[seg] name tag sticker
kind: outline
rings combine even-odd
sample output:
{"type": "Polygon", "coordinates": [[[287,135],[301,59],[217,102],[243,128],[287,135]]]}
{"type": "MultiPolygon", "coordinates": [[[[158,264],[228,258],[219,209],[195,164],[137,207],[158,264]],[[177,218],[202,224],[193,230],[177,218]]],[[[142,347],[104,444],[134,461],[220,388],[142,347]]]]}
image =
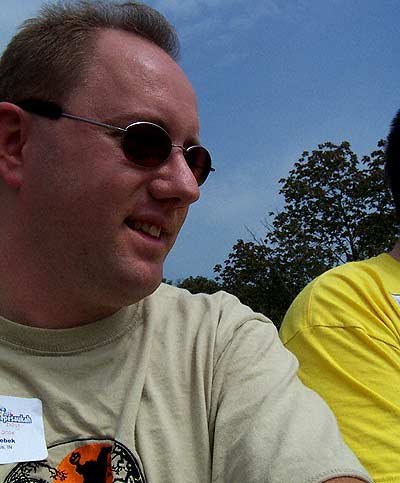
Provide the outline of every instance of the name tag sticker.
{"type": "Polygon", "coordinates": [[[393,298],[398,305],[400,305],[400,294],[391,294],[393,298]]]}
{"type": "Polygon", "coordinates": [[[42,403],[39,399],[2,396],[0,394],[0,464],[35,461],[46,460],[48,453],[45,438],[42,411],[42,403]]]}

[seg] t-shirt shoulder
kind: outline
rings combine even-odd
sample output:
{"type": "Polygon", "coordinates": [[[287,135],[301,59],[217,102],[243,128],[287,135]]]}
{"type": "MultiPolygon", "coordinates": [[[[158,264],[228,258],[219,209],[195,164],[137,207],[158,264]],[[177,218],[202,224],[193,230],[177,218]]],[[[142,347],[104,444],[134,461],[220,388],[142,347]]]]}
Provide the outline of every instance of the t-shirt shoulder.
{"type": "Polygon", "coordinates": [[[174,332],[174,338],[191,338],[212,339],[216,353],[216,358],[227,347],[238,332],[242,334],[255,330],[259,335],[273,338],[276,334],[276,328],[268,318],[243,304],[234,296],[224,291],[220,291],[213,294],[192,294],[187,290],[163,284],[146,300],[143,310],[147,313],[147,320],[151,317],[152,322],[162,331],[174,332]]]}
{"type": "Polygon", "coordinates": [[[364,261],[352,262],[334,268],[322,274],[309,284],[295,299],[287,313],[281,330],[281,336],[285,344],[300,331],[314,327],[358,328],[368,331],[382,328],[392,330],[393,321],[398,320],[400,313],[400,306],[393,295],[400,287],[397,283],[400,279],[400,263],[385,253],[364,261]]]}
{"type": "Polygon", "coordinates": [[[190,309],[190,313],[194,316],[199,315],[203,320],[204,317],[212,319],[215,322],[220,323],[227,319],[240,325],[243,322],[250,319],[256,319],[266,323],[272,323],[269,319],[263,315],[254,311],[249,307],[241,303],[239,299],[233,295],[221,290],[213,294],[203,294],[205,293],[192,294],[188,290],[176,287],[166,284],[161,284],[159,288],[148,298],[148,302],[166,307],[166,305],[173,306],[177,311],[190,309]]]}

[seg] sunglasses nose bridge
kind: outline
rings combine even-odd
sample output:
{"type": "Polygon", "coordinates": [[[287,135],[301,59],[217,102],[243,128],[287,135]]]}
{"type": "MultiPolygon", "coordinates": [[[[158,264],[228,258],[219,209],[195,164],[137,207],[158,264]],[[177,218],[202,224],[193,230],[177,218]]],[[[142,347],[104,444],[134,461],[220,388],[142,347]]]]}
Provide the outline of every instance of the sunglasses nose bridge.
{"type": "Polygon", "coordinates": [[[182,154],[185,159],[185,160],[188,165],[186,157],[188,151],[184,146],[180,145],[171,143],[171,147],[170,156],[172,153],[174,148],[177,148],[181,150],[182,154]]]}
{"type": "Polygon", "coordinates": [[[187,166],[190,170],[195,178],[198,185],[199,187],[202,182],[199,183],[199,179],[198,179],[194,170],[194,166],[190,163],[188,158],[187,157],[188,154],[190,150],[190,148],[188,149],[181,145],[171,143],[171,154],[173,148],[179,148],[182,152],[182,154],[185,159],[186,164],[187,166]]]}
{"type": "Polygon", "coordinates": [[[171,149],[174,148],[178,148],[182,150],[183,155],[185,155],[187,151],[187,150],[184,146],[180,145],[174,144],[171,143],[171,149]]]}

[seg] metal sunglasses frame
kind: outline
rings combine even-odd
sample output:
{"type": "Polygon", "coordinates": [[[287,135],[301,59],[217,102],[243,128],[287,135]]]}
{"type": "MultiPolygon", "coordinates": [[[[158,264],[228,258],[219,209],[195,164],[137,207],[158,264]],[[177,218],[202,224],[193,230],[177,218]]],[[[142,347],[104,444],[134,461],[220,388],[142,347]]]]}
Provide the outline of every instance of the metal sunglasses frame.
{"type": "MultiPolygon", "coordinates": [[[[35,99],[28,99],[14,103],[20,108],[28,112],[52,119],[56,120],[62,117],[74,120],[121,132],[122,138],[131,127],[138,125],[148,125],[156,128],[162,131],[170,140],[171,148],[178,148],[182,150],[184,156],[195,148],[200,148],[207,153],[209,161],[208,171],[198,182],[199,186],[205,182],[210,172],[214,172],[215,170],[211,165],[211,156],[207,149],[201,145],[194,145],[187,148],[181,145],[173,144],[167,131],[162,127],[157,124],[147,121],[139,121],[132,123],[125,128],[120,127],[94,120],[74,115],[64,112],[60,106],[54,102],[35,99]]],[[[159,165],[152,167],[136,163],[138,166],[152,168],[160,166],[167,161],[168,157],[161,161],[159,165]]]]}

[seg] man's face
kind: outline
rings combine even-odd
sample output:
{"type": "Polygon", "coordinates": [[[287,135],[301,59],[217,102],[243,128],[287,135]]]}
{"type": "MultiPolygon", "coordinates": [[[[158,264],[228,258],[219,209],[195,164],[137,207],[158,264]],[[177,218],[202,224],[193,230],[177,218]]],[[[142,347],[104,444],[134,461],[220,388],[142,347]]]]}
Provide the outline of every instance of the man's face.
{"type": "MultiPolygon", "coordinates": [[[[198,199],[199,191],[195,178],[188,167],[180,149],[173,149],[167,162],[156,168],[141,168],[128,161],[121,150],[120,137],[114,131],[65,118],[55,121],[35,117],[26,150],[24,178],[21,194],[25,209],[26,234],[31,242],[39,267],[42,263],[49,274],[51,269],[69,290],[74,284],[85,300],[95,308],[100,304],[111,311],[140,299],[154,291],[161,281],[165,257],[172,247],[186,216],[189,205],[198,199]]],[[[62,106],[65,112],[123,127],[137,121],[150,121],[165,127],[174,144],[189,146],[198,143],[198,115],[195,95],[188,81],[177,64],[159,48],[143,39],[123,31],[104,30],[99,34],[95,53],[81,83],[68,97],[62,106]]]]}

